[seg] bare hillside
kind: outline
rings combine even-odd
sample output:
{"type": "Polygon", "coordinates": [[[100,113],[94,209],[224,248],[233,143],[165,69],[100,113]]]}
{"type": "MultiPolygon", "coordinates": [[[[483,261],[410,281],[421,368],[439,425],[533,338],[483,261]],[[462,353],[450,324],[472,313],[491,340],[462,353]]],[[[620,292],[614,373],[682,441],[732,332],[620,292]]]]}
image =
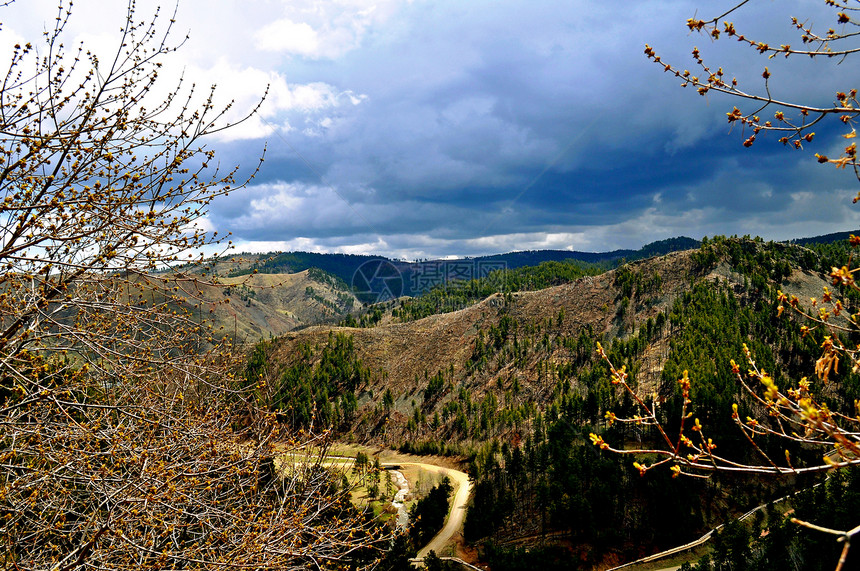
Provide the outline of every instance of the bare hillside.
{"type": "Polygon", "coordinates": [[[236,339],[240,344],[252,343],[314,324],[338,321],[359,305],[351,293],[336,286],[333,280],[312,270],[306,270],[295,274],[254,274],[237,277],[219,277],[216,284],[208,284],[192,281],[181,287],[178,294],[186,299],[188,309],[195,318],[210,320],[220,335],[228,335],[236,339]]]}
{"type": "MultiPolygon", "coordinates": [[[[593,362],[593,342],[626,339],[658,320],[695,281],[714,281],[742,294],[744,278],[722,262],[705,273],[695,265],[691,252],[679,252],[634,263],[604,274],[537,291],[521,292],[506,296],[497,294],[461,311],[436,315],[408,323],[388,323],[372,328],[314,327],[286,334],[274,343],[271,359],[272,369],[283,370],[298,360],[303,344],[319,351],[334,333],[352,336],[356,356],[371,372],[370,381],[357,390],[359,410],[352,432],[362,438],[385,439],[395,442],[409,434],[406,425],[410,418],[417,418],[427,425],[435,414],[446,416],[456,401],[507,403],[509,407],[536,405],[540,408],[552,399],[559,373],[565,367],[579,368],[593,362]],[[390,389],[395,404],[389,409],[381,410],[382,394],[390,389]],[[439,375],[438,385],[428,397],[429,378],[439,375]]],[[[651,337],[638,358],[638,382],[644,391],[657,387],[674,330],[670,324],[651,337]]],[[[785,291],[797,291],[799,295],[817,294],[826,283],[819,275],[795,270],[784,284],[785,291]]]]}

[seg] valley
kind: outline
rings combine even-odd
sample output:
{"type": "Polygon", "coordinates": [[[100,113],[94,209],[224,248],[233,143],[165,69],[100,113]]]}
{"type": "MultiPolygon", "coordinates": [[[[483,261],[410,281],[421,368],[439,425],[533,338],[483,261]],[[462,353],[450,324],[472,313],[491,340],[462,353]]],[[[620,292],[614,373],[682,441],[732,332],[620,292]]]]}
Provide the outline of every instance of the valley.
{"type": "MultiPolygon", "coordinates": [[[[778,318],[774,295],[778,287],[803,298],[816,297],[830,282],[819,270],[830,254],[799,247],[723,238],[693,250],[662,255],[541,289],[498,292],[468,307],[404,321],[397,315],[402,300],[380,304],[384,314],[374,327],[313,326],[266,341],[256,346],[247,375],[264,378],[268,400],[283,422],[299,427],[313,419],[331,424],[339,440],[417,454],[440,454],[461,463],[474,485],[463,529],[472,562],[495,562],[523,556],[519,551],[528,546],[533,556],[561,562],[574,555],[584,570],[609,566],[690,541],[749,509],[761,496],[777,495],[809,479],[778,483],[714,473],[707,481],[667,479],[658,472],[641,479],[631,473],[630,461],[599,453],[588,441],[588,433],[595,430],[626,446],[642,446],[655,436],[646,428],[613,424],[609,414],[630,414],[636,407],[612,386],[606,366],[594,353],[597,341],[605,345],[615,365],[624,364],[639,395],[654,395],[663,405],[665,423],[678,413],[675,382],[686,368],[694,380],[696,414],[719,440],[721,449],[741,461],[751,454],[731,426],[731,401],[740,398],[728,361],[742,358],[741,343],[747,342],[764,365],[784,379],[814,365],[819,341],[801,334],[801,320],[778,318]]],[[[829,397],[850,403],[857,383],[852,375],[829,387],[829,397]]],[[[797,462],[814,462],[805,450],[796,449],[797,462]]]]}

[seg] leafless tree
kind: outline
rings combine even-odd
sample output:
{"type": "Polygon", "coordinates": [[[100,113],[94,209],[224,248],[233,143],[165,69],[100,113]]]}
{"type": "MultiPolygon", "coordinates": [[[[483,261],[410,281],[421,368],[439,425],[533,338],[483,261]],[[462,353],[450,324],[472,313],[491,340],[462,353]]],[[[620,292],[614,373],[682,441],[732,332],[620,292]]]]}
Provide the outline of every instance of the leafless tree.
{"type": "Polygon", "coordinates": [[[173,14],[140,20],[130,0],[115,52],[108,57],[82,47],[69,51],[63,41],[72,3],[60,2],[53,25],[38,41],[15,46],[0,88],[0,486],[0,561],[6,569],[318,568],[371,565],[383,543],[376,525],[354,509],[325,460],[325,435],[288,435],[243,392],[263,380],[236,381],[241,368],[232,349],[202,320],[183,310],[202,276],[185,266],[203,247],[219,241],[196,225],[213,199],[242,187],[249,179],[236,180],[239,167],[223,170],[204,140],[229,126],[229,107],[214,106],[214,87],[203,92],[181,80],[166,92],[160,78],[163,58],[183,44],[173,42],[173,14]]]}
{"type": "MultiPolygon", "coordinates": [[[[631,418],[620,418],[609,411],[607,421],[651,425],[656,435],[654,447],[630,449],[612,446],[596,433],[591,435],[592,442],[602,450],[641,457],[633,466],[642,474],[666,464],[674,474],[705,478],[714,471],[783,475],[818,472],[860,464],[860,403],[855,403],[855,415],[839,413],[809,390],[814,382],[825,383],[841,367],[860,370],[860,350],[846,343],[844,334],[858,332],[860,314],[851,315],[842,301],[826,287],[821,298],[805,304],[794,296],[779,292],[779,315],[794,313],[805,321],[803,334],[820,327],[826,334],[813,376],[798,380],[794,387],[778,386],[771,374],[757,365],[751,352],[744,346],[743,364],[731,363],[740,391],[759,416],[741,418],[736,403],[730,414],[756,454],[759,462],[742,462],[720,455],[715,437],[694,417],[690,378],[685,374],[677,382],[684,401],[677,431],[671,432],[660,420],[658,400],[640,394],[628,382],[628,372],[612,364],[601,346],[599,354],[609,365],[612,382],[633,398],[638,412],[631,418]],[[768,436],[822,449],[821,462],[796,468],[787,452],[784,458],[772,458],[756,442],[768,436]]],[[[797,150],[815,138],[814,127],[830,120],[841,123],[846,146],[838,158],[815,154],[818,163],[829,163],[841,169],[852,167],[859,180],[855,126],[860,110],[856,86],[845,86],[845,90],[832,94],[832,105],[823,106],[773,95],[771,88],[772,71],[764,65],[759,88],[746,88],[726,70],[705,61],[698,48],[692,48],[693,72],[667,62],[649,45],[645,45],[646,56],[702,96],[717,93],[736,98],[739,103],[726,114],[730,124],[742,126],[745,147],[752,146],[763,133],[777,133],[779,142],[797,150]]],[[[860,51],[859,2],[855,0],[821,0],[833,13],[832,27],[819,31],[800,16],[787,19],[797,35],[796,40],[776,46],[760,41],[726,18],[741,15],[749,0],[734,3],[721,14],[708,20],[690,18],[686,24],[690,31],[703,34],[711,41],[735,40],[742,48],[768,58],[849,59],[860,51]]],[[[843,569],[852,538],[860,533],[860,525],[850,530],[834,530],[799,521],[801,525],[835,535],[844,545],[836,570],[843,569]]],[[[857,270],[850,258],[845,266],[831,269],[832,285],[858,292],[854,276],[857,270]]],[[[783,6],[773,5],[774,18],[785,16],[783,6]]],[[[851,236],[851,246],[860,246],[860,238],[851,236]]]]}

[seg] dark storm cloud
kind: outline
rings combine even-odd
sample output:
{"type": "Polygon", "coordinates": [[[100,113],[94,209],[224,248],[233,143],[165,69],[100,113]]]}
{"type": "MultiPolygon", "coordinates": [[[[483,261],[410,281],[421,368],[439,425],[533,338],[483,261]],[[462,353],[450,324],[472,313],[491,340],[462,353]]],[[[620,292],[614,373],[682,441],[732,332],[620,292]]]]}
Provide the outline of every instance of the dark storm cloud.
{"type": "MultiPolygon", "coordinates": [[[[777,99],[823,105],[832,103],[835,93],[860,86],[860,72],[852,61],[766,58],[733,40],[689,33],[684,23],[689,16],[711,17],[734,5],[734,1],[651,0],[643,2],[581,0],[517,2],[502,0],[293,0],[289,2],[218,0],[218,11],[202,0],[181,0],[176,29],[191,30],[191,40],[165,62],[163,76],[204,85],[218,83],[221,101],[236,100],[232,121],[254,106],[268,83],[270,93],[259,114],[210,142],[225,169],[240,164],[241,174],[250,174],[266,142],[266,162],[248,187],[211,203],[205,227],[228,233],[246,250],[298,249],[376,253],[413,258],[539,248],[612,249],[677,235],[758,234],[768,238],[785,238],[858,228],[860,217],[850,205],[857,184],[851,174],[815,162],[813,152],[836,156],[845,145],[842,125],[816,125],[817,137],[801,151],[786,150],[770,135],[748,150],[740,144],[749,133],[730,128],[725,115],[735,103],[750,112],[755,108],[712,93],[701,98],[642,55],[646,42],[675,66],[695,68],[689,52],[695,44],[710,66],[719,67],[750,91],[761,92],[763,67],[771,69],[771,94],[777,99]]],[[[729,17],[741,32],[769,43],[802,45],[788,18],[794,15],[823,31],[836,24],[834,12],[817,0],[754,1],[729,17]]],[[[126,4],[81,0],[67,31],[95,51],[116,48],[115,30],[126,4]]],[[[36,36],[57,8],[48,0],[12,3],[0,34],[0,47],[36,36]]],[[[150,14],[159,0],[138,0],[139,14],[150,14]]]]}
{"type": "MultiPolygon", "coordinates": [[[[681,67],[691,65],[689,50],[698,43],[706,55],[757,90],[764,65],[774,70],[773,92],[828,103],[837,88],[848,89],[859,74],[850,67],[797,61],[767,60],[728,41],[715,42],[687,31],[683,21],[697,11],[691,2],[585,3],[416,2],[400,6],[388,20],[372,27],[353,48],[331,56],[285,55],[277,69],[297,84],[316,82],[333,87],[335,104],[290,109],[268,116],[272,124],[291,126],[269,136],[268,162],[251,188],[211,207],[211,222],[246,243],[262,242],[336,250],[373,246],[381,253],[411,257],[491,252],[494,248],[563,247],[598,250],[632,246],[676,234],[755,233],[782,239],[786,231],[833,231],[832,221],[853,225],[857,218],[849,214],[822,216],[816,204],[838,209],[840,192],[852,185],[850,177],[814,163],[810,152],[824,151],[825,134],[838,143],[839,130],[823,130],[805,152],[789,152],[769,136],[748,150],[741,146],[745,133],[729,131],[725,114],[735,102],[715,95],[701,98],[647,60],[641,52],[647,41],[681,67]],[[830,82],[823,95],[813,91],[830,82]]],[[[768,38],[792,37],[787,14],[823,13],[805,1],[753,5],[731,19],[753,23],[768,38]]]]}

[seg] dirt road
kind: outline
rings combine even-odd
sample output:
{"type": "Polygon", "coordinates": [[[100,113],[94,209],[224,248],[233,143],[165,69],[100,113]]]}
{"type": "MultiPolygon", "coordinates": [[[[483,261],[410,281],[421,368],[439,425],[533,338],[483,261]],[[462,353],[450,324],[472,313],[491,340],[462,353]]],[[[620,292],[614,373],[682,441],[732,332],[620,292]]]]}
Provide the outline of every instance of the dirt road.
{"type": "Polygon", "coordinates": [[[443,547],[447,546],[456,532],[461,531],[466,511],[466,506],[471,490],[471,483],[466,473],[455,470],[434,465],[414,462],[400,462],[395,464],[403,466],[409,465],[416,466],[428,471],[448,476],[451,480],[456,490],[445,524],[440,532],[424,547],[418,551],[417,559],[423,559],[431,550],[441,555],[443,547]]]}
{"type": "Polygon", "coordinates": [[[468,499],[472,489],[472,485],[465,473],[448,466],[438,465],[449,463],[451,459],[436,459],[437,464],[433,464],[417,461],[421,457],[399,454],[392,450],[342,446],[327,458],[332,460],[354,461],[356,455],[359,451],[363,451],[370,456],[380,459],[380,464],[387,467],[406,466],[419,468],[426,471],[448,476],[451,480],[456,491],[450,507],[449,514],[441,531],[434,536],[428,544],[419,551],[414,561],[421,561],[432,550],[439,555],[443,555],[443,549],[452,543],[453,536],[458,532],[462,531],[468,499]]]}

